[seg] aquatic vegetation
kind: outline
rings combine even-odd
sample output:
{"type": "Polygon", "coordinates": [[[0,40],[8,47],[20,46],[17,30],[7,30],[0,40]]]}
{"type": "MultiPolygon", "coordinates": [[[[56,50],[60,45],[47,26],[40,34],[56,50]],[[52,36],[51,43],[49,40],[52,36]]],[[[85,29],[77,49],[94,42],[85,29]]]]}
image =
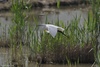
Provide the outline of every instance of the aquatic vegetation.
{"type": "Polygon", "coordinates": [[[100,4],[100,1],[98,0],[90,2],[92,3],[92,6],[93,16],[93,20],[95,23],[95,28],[94,26],[95,30],[94,28],[95,36],[94,40],[95,42],[95,49],[94,47],[95,54],[94,52],[95,56],[95,61],[100,67],[100,61],[99,60],[100,58],[98,57],[99,55],[99,39],[98,39],[100,36],[100,18],[99,20],[100,14],[100,6],[99,8],[100,4]]]}
{"type": "MultiPolygon", "coordinates": [[[[66,26],[63,21],[61,21],[59,20],[59,16],[58,14],[58,19],[54,25],[60,26],[64,28],[65,29],[64,33],[65,33],[67,37],[66,37],[60,33],[57,33],[57,37],[56,35],[55,38],[51,37],[50,34],[43,32],[39,31],[37,27],[35,27],[39,24],[36,18],[34,16],[35,25],[34,23],[32,27],[25,19],[26,15],[24,12],[23,7],[26,7],[26,5],[24,1],[22,0],[12,0],[12,8],[11,10],[13,14],[13,18],[12,20],[13,24],[10,29],[9,31],[10,37],[10,48],[12,48],[12,63],[15,62],[19,65],[23,65],[24,62],[23,58],[25,59],[26,57],[27,61],[25,62],[32,60],[36,61],[39,57],[39,59],[41,62],[42,63],[68,63],[70,66],[71,67],[71,63],[73,63],[77,64],[83,62],[85,58],[83,58],[85,54],[86,55],[89,55],[87,54],[93,55],[92,53],[94,52],[94,56],[91,58],[93,59],[95,55],[95,59],[99,61],[96,61],[99,63],[100,61],[98,60],[99,58],[99,53],[97,56],[97,48],[98,44],[97,40],[98,36],[100,33],[100,28],[99,17],[99,13],[98,15],[99,10],[98,8],[94,10],[94,8],[98,6],[93,3],[92,5],[93,9],[92,11],[89,11],[88,16],[88,20],[85,20],[83,24],[81,26],[80,21],[81,14],[79,18],[76,15],[74,19],[74,20],[69,21],[70,23],[66,26]],[[22,52],[28,49],[23,49],[24,46],[28,46],[26,47],[29,48],[30,51],[26,53],[24,53],[22,52]],[[86,54],[86,52],[87,52],[89,53],[86,54]],[[93,6],[95,5],[95,7],[93,6]],[[29,52],[29,56],[28,54],[29,52]],[[74,53],[74,57],[73,55],[74,53]],[[81,56],[82,54],[83,56],[81,56]],[[81,52],[83,53],[80,53],[81,52]],[[43,59],[40,59],[41,58],[43,59]]],[[[46,19],[45,23],[49,23],[48,20],[49,18],[46,17],[46,19]]],[[[60,4],[58,0],[57,8],[61,7],[60,6],[60,4]]],[[[94,60],[90,60],[91,63],[95,61],[94,60]]],[[[26,65],[27,67],[27,62],[26,65]]]]}
{"type": "Polygon", "coordinates": [[[11,61],[13,65],[22,65],[22,64],[24,61],[20,59],[24,57],[22,56],[26,54],[23,54],[22,49],[23,51],[23,46],[21,46],[25,43],[24,42],[25,37],[24,39],[25,33],[24,34],[25,28],[25,24],[26,26],[25,17],[26,16],[25,13],[23,11],[23,6],[25,6],[25,4],[23,0],[20,1],[20,0],[15,1],[17,0],[12,0],[12,9],[11,10],[13,14],[13,17],[12,21],[13,23],[9,31],[10,33],[10,43],[11,41],[10,46],[12,49],[12,60],[11,61]]]}

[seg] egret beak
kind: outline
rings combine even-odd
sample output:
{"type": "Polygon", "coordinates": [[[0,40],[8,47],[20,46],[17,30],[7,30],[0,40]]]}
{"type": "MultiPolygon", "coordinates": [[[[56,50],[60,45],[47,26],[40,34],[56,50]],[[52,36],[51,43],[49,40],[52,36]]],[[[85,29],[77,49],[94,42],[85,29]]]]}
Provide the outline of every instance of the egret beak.
{"type": "Polygon", "coordinates": [[[65,36],[69,38],[64,32],[58,30],[58,32],[63,34],[65,36]]]}

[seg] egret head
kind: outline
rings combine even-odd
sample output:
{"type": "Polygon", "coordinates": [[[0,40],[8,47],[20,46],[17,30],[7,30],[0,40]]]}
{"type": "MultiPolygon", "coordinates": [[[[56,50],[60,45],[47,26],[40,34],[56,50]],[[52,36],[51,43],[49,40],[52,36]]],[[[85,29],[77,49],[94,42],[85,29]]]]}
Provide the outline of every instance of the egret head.
{"type": "Polygon", "coordinates": [[[64,28],[60,27],[58,27],[58,31],[64,32],[64,28]]]}

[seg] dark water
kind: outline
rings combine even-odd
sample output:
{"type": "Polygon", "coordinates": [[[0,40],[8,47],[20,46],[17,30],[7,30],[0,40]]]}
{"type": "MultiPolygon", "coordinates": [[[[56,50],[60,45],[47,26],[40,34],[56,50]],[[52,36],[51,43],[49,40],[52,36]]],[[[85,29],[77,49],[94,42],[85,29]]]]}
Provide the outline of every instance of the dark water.
{"type": "Polygon", "coordinates": [[[85,64],[73,65],[56,65],[58,64],[54,65],[52,65],[46,64],[48,65],[44,65],[44,67],[91,67],[91,64],[85,64]]]}
{"type": "MultiPolygon", "coordinates": [[[[62,65],[58,64],[43,64],[39,67],[91,67],[93,65],[91,64],[80,64],[74,65],[72,64],[73,65],[64,64],[66,65],[60,64],[62,65]]],[[[35,66],[39,66],[37,65],[32,63],[28,66],[30,67],[35,66]]],[[[95,66],[94,65],[94,67],[95,67],[95,66]]]]}

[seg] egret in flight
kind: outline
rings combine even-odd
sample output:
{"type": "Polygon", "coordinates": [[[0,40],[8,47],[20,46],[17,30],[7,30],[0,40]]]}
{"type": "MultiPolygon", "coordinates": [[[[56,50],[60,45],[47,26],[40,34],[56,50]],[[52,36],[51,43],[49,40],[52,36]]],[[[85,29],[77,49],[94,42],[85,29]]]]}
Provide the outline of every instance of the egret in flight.
{"type": "Polygon", "coordinates": [[[50,24],[39,24],[41,25],[37,25],[41,28],[39,29],[46,30],[47,33],[51,33],[49,34],[54,38],[56,36],[57,32],[59,32],[66,36],[64,33],[64,28],[54,25],[50,24]]]}

